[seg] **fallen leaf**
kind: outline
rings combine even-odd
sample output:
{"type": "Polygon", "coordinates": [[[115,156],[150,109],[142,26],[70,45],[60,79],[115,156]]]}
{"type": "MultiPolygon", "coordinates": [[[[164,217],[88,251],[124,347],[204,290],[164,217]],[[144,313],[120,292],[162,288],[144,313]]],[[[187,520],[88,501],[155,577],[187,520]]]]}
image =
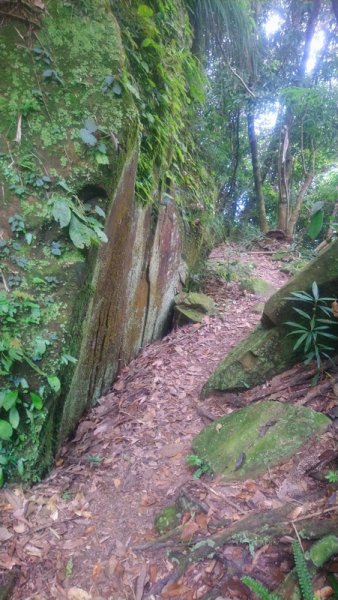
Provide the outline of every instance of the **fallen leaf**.
{"type": "Polygon", "coordinates": [[[298,506],[290,513],[289,517],[291,521],[295,520],[303,511],[303,507],[302,506],[298,506]]]}
{"type": "Polygon", "coordinates": [[[158,568],[156,564],[151,564],[149,568],[149,578],[151,583],[153,583],[155,582],[157,578],[158,568]]]}
{"type": "Polygon", "coordinates": [[[97,526],[93,525],[88,527],[85,529],[85,534],[87,535],[93,532],[94,530],[95,532],[96,527],[97,526]]]}
{"type": "Polygon", "coordinates": [[[9,555],[5,553],[1,553],[0,556],[0,568],[7,569],[11,569],[16,565],[17,565],[21,564],[20,560],[16,559],[12,556],[9,556],[9,555]]]}
{"type": "Polygon", "coordinates": [[[44,551],[41,549],[36,547],[31,544],[27,544],[24,549],[24,552],[32,556],[34,556],[40,558],[44,555],[44,551]]]}
{"type": "Polygon", "coordinates": [[[190,540],[197,531],[199,531],[199,527],[196,522],[191,520],[183,527],[182,531],[180,536],[182,541],[186,541],[190,540]]]}
{"type": "Polygon", "coordinates": [[[161,594],[163,598],[181,598],[181,600],[183,600],[183,598],[182,594],[186,594],[191,592],[189,591],[192,591],[183,584],[173,583],[168,583],[163,589],[161,594]]]}
{"type": "Polygon", "coordinates": [[[181,453],[185,450],[186,446],[185,444],[169,444],[159,449],[159,453],[162,457],[169,458],[173,457],[181,453]]]}
{"type": "Polygon", "coordinates": [[[330,586],[326,586],[318,590],[316,590],[315,596],[320,600],[332,597],[333,590],[330,586]]]}
{"type": "Polygon", "coordinates": [[[202,513],[198,513],[195,518],[195,520],[200,529],[206,529],[209,521],[209,518],[207,514],[202,513]]]}
{"type": "Polygon", "coordinates": [[[147,567],[144,563],[141,568],[141,571],[137,579],[136,588],[136,592],[135,596],[136,600],[142,600],[144,591],[145,581],[146,583],[147,571],[147,567]]]}
{"type": "Polygon", "coordinates": [[[14,531],[19,534],[20,534],[24,533],[27,529],[27,527],[24,522],[19,522],[17,525],[13,526],[14,531]]]}
{"type": "Polygon", "coordinates": [[[0,527],[0,542],[4,542],[13,537],[13,534],[9,532],[9,530],[5,527],[0,527]]]}
{"type": "Polygon", "coordinates": [[[123,391],[125,387],[125,381],[122,379],[121,379],[114,383],[113,388],[114,390],[119,391],[123,391]]]}
{"type": "Polygon", "coordinates": [[[92,597],[84,590],[80,588],[76,587],[73,587],[68,590],[68,595],[67,593],[68,600],[92,600],[92,597]]]}
{"type": "Polygon", "coordinates": [[[102,571],[102,566],[99,562],[95,564],[93,568],[92,575],[93,579],[97,578],[100,574],[102,571]]]}
{"type": "Polygon", "coordinates": [[[112,555],[109,560],[108,563],[108,567],[109,575],[113,575],[114,574],[119,561],[118,560],[116,556],[112,555]]]}

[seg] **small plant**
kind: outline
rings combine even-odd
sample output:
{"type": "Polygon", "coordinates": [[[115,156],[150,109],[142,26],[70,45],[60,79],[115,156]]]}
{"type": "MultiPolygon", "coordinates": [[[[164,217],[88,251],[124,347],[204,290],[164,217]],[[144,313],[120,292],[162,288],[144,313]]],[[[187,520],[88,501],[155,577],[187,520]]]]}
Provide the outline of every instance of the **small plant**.
{"type": "Polygon", "coordinates": [[[195,468],[193,476],[194,479],[198,479],[203,475],[207,473],[210,474],[212,473],[212,469],[210,465],[205,459],[201,458],[194,454],[192,454],[187,456],[186,462],[188,466],[195,468]]]}
{"type": "MultiPolygon", "coordinates": [[[[315,600],[311,577],[309,570],[306,563],[304,555],[299,542],[294,542],[292,545],[295,563],[295,567],[298,579],[298,582],[301,593],[302,600],[315,600]]],[[[252,591],[263,600],[283,600],[280,596],[270,591],[260,582],[248,576],[244,576],[241,580],[252,591]]]]}
{"type": "Polygon", "coordinates": [[[99,465],[102,462],[103,458],[101,455],[97,454],[90,454],[87,456],[87,460],[89,464],[95,466],[95,465],[99,465]]]}
{"type": "Polygon", "coordinates": [[[309,572],[302,549],[299,542],[293,542],[292,546],[293,550],[296,571],[303,600],[314,600],[314,594],[310,572],[309,572]]]}
{"type": "MultiPolygon", "coordinates": [[[[52,214],[54,218],[59,224],[61,228],[68,227],[68,231],[70,239],[77,248],[82,249],[89,247],[94,243],[107,242],[108,238],[104,232],[102,224],[96,217],[86,214],[85,209],[79,199],[76,197],[53,195],[50,201],[52,205],[52,214]]],[[[105,212],[95,212],[100,216],[105,212]]],[[[55,255],[55,248],[60,248],[60,246],[53,246],[55,255]]]]}
{"type": "Polygon", "coordinates": [[[25,231],[25,225],[23,217],[20,215],[16,214],[10,217],[9,216],[8,222],[10,225],[12,232],[16,234],[19,234],[25,231]]]}
{"type": "Polygon", "coordinates": [[[326,478],[328,482],[334,484],[334,483],[338,483],[338,470],[330,470],[325,476],[325,480],[326,478]]]}
{"type": "Polygon", "coordinates": [[[95,159],[98,164],[105,165],[109,164],[109,158],[107,154],[107,145],[99,140],[101,134],[104,133],[103,129],[100,129],[92,118],[87,118],[84,123],[84,128],[80,129],[79,133],[82,141],[90,148],[95,148],[95,159]]]}
{"type": "Polygon", "coordinates": [[[332,317],[332,310],[327,304],[327,302],[332,302],[335,298],[325,297],[320,297],[317,283],[313,282],[311,290],[312,294],[302,291],[296,292],[292,292],[288,300],[304,302],[309,306],[307,311],[297,307],[293,307],[293,309],[301,319],[297,322],[291,320],[284,323],[293,329],[288,335],[293,335],[298,337],[292,349],[297,350],[302,348],[305,364],[309,364],[312,360],[316,360],[318,369],[321,369],[322,357],[330,359],[329,353],[336,349],[332,346],[327,345],[327,340],[338,340],[338,336],[332,333],[332,328],[338,324],[332,317]]]}
{"type": "Polygon", "coordinates": [[[245,576],[241,578],[241,579],[244,584],[253,592],[260,598],[263,600],[281,600],[281,597],[269,591],[263,584],[249,576],[245,576]]]}

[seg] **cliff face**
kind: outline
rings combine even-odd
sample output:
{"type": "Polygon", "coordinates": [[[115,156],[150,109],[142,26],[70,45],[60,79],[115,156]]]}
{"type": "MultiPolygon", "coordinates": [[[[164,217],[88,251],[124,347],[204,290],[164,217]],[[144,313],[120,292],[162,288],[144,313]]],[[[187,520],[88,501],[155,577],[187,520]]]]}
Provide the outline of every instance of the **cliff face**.
{"type": "Polygon", "coordinates": [[[196,65],[189,51],[191,35],[182,2],[138,4],[125,2],[111,4],[97,0],[69,2],[49,0],[40,15],[24,12],[5,17],[0,28],[0,58],[2,69],[0,84],[1,121],[0,126],[0,252],[1,382],[0,403],[0,475],[34,480],[50,465],[57,445],[71,433],[81,415],[111,384],[117,372],[147,342],[162,335],[169,325],[172,301],[185,270],[184,246],[192,256],[195,243],[184,241],[184,195],[176,190],[191,186],[196,197],[196,175],[183,165],[186,140],[180,139],[194,92],[188,81],[196,65]],[[136,25],[124,31],[125,20],[136,25]],[[166,65],[159,62],[155,52],[160,52],[166,65]]]}

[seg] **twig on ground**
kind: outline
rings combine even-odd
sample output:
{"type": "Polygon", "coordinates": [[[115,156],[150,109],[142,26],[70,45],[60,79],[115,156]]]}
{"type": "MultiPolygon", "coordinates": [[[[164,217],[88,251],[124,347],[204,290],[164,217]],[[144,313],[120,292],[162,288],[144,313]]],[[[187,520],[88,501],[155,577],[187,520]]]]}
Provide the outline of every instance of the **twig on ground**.
{"type": "Polygon", "coordinates": [[[221,498],[223,500],[238,512],[244,515],[247,515],[247,512],[243,510],[237,505],[232,501],[222,494],[221,494],[215,490],[211,487],[207,485],[203,482],[199,480],[200,485],[201,485],[206,489],[217,497],[221,498]]]}

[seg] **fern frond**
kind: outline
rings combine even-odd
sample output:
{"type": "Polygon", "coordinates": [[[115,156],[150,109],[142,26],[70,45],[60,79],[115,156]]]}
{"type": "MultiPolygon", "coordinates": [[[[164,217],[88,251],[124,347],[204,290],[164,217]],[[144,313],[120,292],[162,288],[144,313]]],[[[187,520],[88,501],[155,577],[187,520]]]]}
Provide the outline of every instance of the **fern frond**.
{"type": "Polygon", "coordinates": [[[295,563],[296,570],[298,578],[300,590],[301,590],[303,600],[314,600],[314,593],[312,583],[312,579],[309,571],[299,542],[294,542],[292,545],[295,563]]]}
{"type": "Polygon", "coordinates": [[[269,591],[263,584],[256,580],[248,576],[241,577],[241,580],[247,587],[263,600],[281,600],[280,596],[277,595],[269,591]]]}

